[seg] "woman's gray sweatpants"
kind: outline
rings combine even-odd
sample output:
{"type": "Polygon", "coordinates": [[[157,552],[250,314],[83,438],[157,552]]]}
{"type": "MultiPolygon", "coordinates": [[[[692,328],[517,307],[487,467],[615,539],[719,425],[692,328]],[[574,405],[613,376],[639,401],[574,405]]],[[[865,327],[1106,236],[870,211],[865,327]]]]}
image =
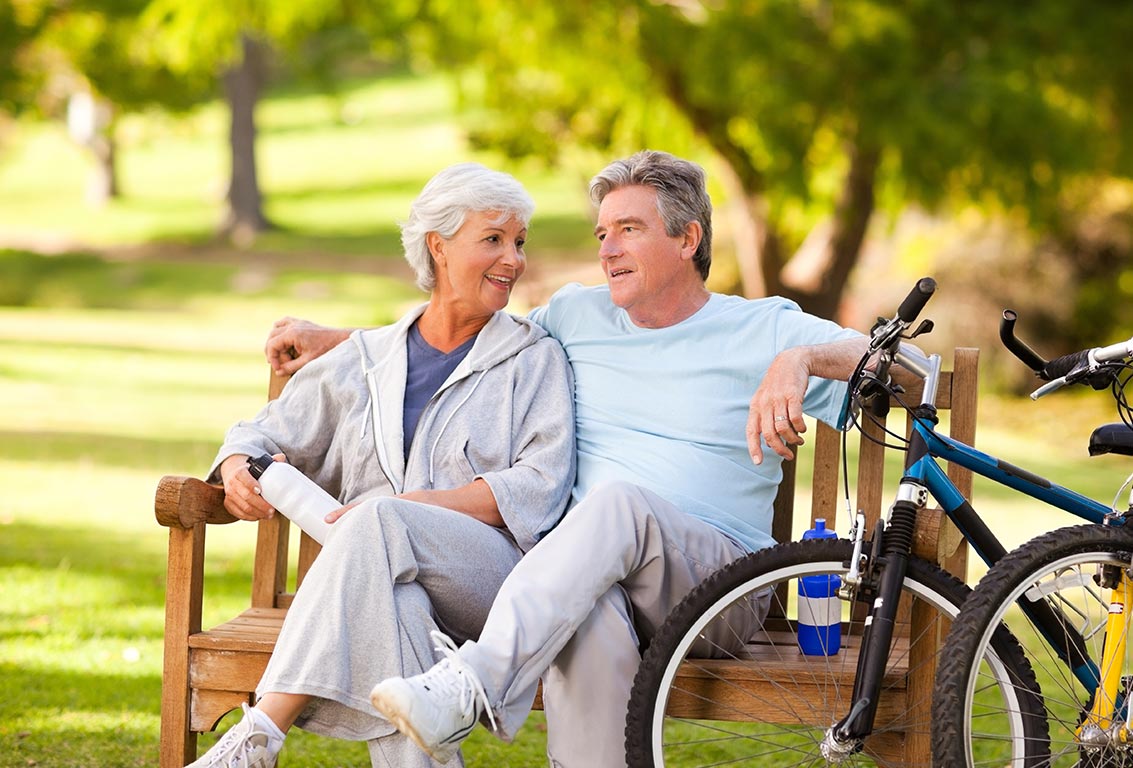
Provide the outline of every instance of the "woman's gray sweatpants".
{"type": "Polygon", "coordinates": [[[614,768],[625,765],[624,734],[626,711],[633,679],[640,661],[640,640],[652,637],[668,613],[697,583],[747,551],[711,525],[692,517],[650,491],[626,482],[601,486],[566,514],[561,523],[527,554],[504,582],[478,640],[464,643],[459,653],[477,672],[491,702],[502,738],[511,738],[529,713],[539,677],[543,677],[545,710],[548,723],[548,753],[553,766],[565,768],[614,768]]]}
{"type": "Polygon", "coordinates": [[[451,510],[393,498],[384,498],[360,504],[335,523],[323,549],[298,590],[257,693],[278,692],[314,695],[316,699],[295,723],[306,730],[339,738],[369,741],[372,765],[405,768],[434,765],[428,757],[373,710],[368,697],[373,686],[387,677],[417,675],[438,661],[429,632],[437,628],[459,641],[477,638],[499,587],[520,558],[521,552],[507,533],[451,510]]]}

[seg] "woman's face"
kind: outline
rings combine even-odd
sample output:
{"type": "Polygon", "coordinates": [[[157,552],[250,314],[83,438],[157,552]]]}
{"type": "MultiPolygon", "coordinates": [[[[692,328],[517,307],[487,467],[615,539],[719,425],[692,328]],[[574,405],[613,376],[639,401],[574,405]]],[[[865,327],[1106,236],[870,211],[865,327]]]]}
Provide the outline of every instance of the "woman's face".
{"type": "Polygon", "coordinates": [[[526,226],[512,216],[502,221],[500,212],[472,212],[468,214],[463,226],[447,241],[435,233],[428,233],[428,244],[433,255],[436,274],[435,296],[472,316],[494,313],[507,305],[513,286],[526,269],[524,246],[527,234],[526,226]]]}

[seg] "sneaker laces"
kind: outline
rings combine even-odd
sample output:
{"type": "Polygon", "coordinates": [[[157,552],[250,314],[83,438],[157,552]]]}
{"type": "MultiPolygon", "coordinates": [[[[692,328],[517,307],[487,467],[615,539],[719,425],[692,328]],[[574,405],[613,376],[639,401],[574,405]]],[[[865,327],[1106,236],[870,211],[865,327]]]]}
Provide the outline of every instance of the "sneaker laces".
{"type": "Polygon", "coordinates": [[[458,699],[458,705],[465,716],[475,715],[475,705],[478,700],[487,716],[493,732],[497,728],[488,696],[474,669],[463,659],[459,656],[456,644],[446,635],[433,629],[430,634],[435,644],[434,649],[445,657],[439,664],[423,675],[422,682],[440,689],[444,696],[458,699]],[[446,662],[453,675],[441,674],[441,667],[446,662]]]}
{"type": "Polygon", "coordinates": [[[248,704],[242,702],[243,721],[229,730],[216,744],[209,760],[209,766],[250,765],[255,747],[251,742],[250,737],[256,732],[255,723],[248,704]],[[245,722],[248,726],[246,730],[241,727],[245,722]]]}

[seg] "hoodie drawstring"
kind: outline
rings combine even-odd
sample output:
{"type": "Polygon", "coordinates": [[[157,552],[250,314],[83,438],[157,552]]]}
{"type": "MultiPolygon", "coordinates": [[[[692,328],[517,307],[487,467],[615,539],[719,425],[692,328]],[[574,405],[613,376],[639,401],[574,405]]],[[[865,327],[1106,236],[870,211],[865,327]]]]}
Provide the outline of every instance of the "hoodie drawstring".
{"type": "Polygon", "coordinates": [[[437,432],[429,456],[429,472],[428,476],[430,487],[434,485],[434,471],[435,455],[441,439],[446,428],[451,421],[464,405],[473,395],[488,371],[480,371],[468,392],[460,402],[454,407],[437,432]]]}

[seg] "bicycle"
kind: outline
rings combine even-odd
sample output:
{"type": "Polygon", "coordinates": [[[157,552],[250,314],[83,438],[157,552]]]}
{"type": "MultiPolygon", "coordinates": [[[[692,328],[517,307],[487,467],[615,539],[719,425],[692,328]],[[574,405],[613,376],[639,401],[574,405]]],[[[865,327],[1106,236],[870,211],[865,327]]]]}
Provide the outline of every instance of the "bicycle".
{"type": "MultiPolygon", "coordinates": [[[[1047,741],[1024,751],[1040,757],[1020,764],[1026,766],[1133,766],[1133,649],[1127,641],[1133,596],[1133,527],[1125,525],[1133,514],[1133,487],[1123,509],[1118,506],[1125,488],[1133,485],[1132,474],[1119,489],[1102,525],[1073,526],[1041,535],[1013,550],[986,573],[957,617],[947,641],[952,653],[940,666],[934,694],[934,761],[941,766],[1004,765],[1004,756],[1021,751],[1021,746],[1010,742],[1020,734],[1006,734],[1001,725],[1010,715],[996,688],[985,688],[988,670],[980,661],[991,635],[1006,630],[1019,640],[1025,657],[1036,674],[1035,686],[1024,694],[1041,702],[1047,741]],[[1059,634],[1033,624],[1030,618],[1037,603],[1056,614],[1065,631],[1059,634]]],[[[1034,397],[1080,380],[1099,388],[1110,386],[1123,423],[1102,425],[1090,435],[1089,454],[1133,455],[1133,410],[1124,395],[1132,371],[1133,339],[1107,347],[1076,353],[1077,362],[1070,374],[1037,390],[1034,397]]]]}
{"type": "MultiPolygon", "coordinates": [[[[927,355],[901,342],[932,330],[928,320],[910,331],[937,286],[925,277],[910,292],[892,319],[881,318],[870,334],[869,350],[849,380],[842,431],[875,416],[870,408],[888,405],[891,396],[914,417],[910,436],[888,434],[905,453],[905,472],[887,518],[866,538],[864,515],[857,515],[848,539],[783,543],[744,557],[717,572],[690,593],[670,614],[645,652],[633,687],[626,725],[627,757],[631,766],[740,764],[747,760],[760,765],[903,764],[890,736],[894,731],[919,728],[924,735],[929,723],[909,722],[910,712],[887,704],[901,669],[936,660],[923,658],[925,646],[935,649],[968,594],[967,587],[937,566],[910,555],[916,518],[932,497],[978,554],[991,565],[1007,552],[938,463],[948,461],[1099,524],[1109,508],[1065,489],[1038,483],[1034,475],[937,432],[935,398],[941,371],[940,355],[927,355]],[[758,659],[761,663],[797,664],[798,579],[812,575],[836,578],[843,637],[852,639],[828,655],[811,657],[800,667],[799,680],[824,691],[820,701],[804,702],[785,685],[773,701],[747,701],[742,687],[720,677],[718,660],[758,659]],[[706,696],[721,697],[736,715],[728,721],[705,721],[666,712],[672,701],[706,696]],[[921,403],[905,404],[888,374],[894,362],[923,381],[921,403]],[[729,629],[744,611],[757,611],[758,636],[744,638],[729,629]],[[675,681],[682,665],[713,684],[682,691],[675,681]]],[[[1032,760],[1046,741],[1043,702],[1032,693],[1038,685],[1019,644],[1006,630],[990,633],[982,661],[1007,707],[1013,760],[1032,760]]],[[[1013,337],[1014,317],[1004,321],[1001,336],[1016,355],[1026,346],[1013,337]]],[[[1061,627],[1057,615],[1039,607],[1037,621],[1051,632],[1061,627]]],[[[1062,358],[1044,365],[1055,376],[1070,372],[1073,362],[1062,358]]],[[[749,674],[760,676],[760,662],[748,665],[749,674]]]]}

